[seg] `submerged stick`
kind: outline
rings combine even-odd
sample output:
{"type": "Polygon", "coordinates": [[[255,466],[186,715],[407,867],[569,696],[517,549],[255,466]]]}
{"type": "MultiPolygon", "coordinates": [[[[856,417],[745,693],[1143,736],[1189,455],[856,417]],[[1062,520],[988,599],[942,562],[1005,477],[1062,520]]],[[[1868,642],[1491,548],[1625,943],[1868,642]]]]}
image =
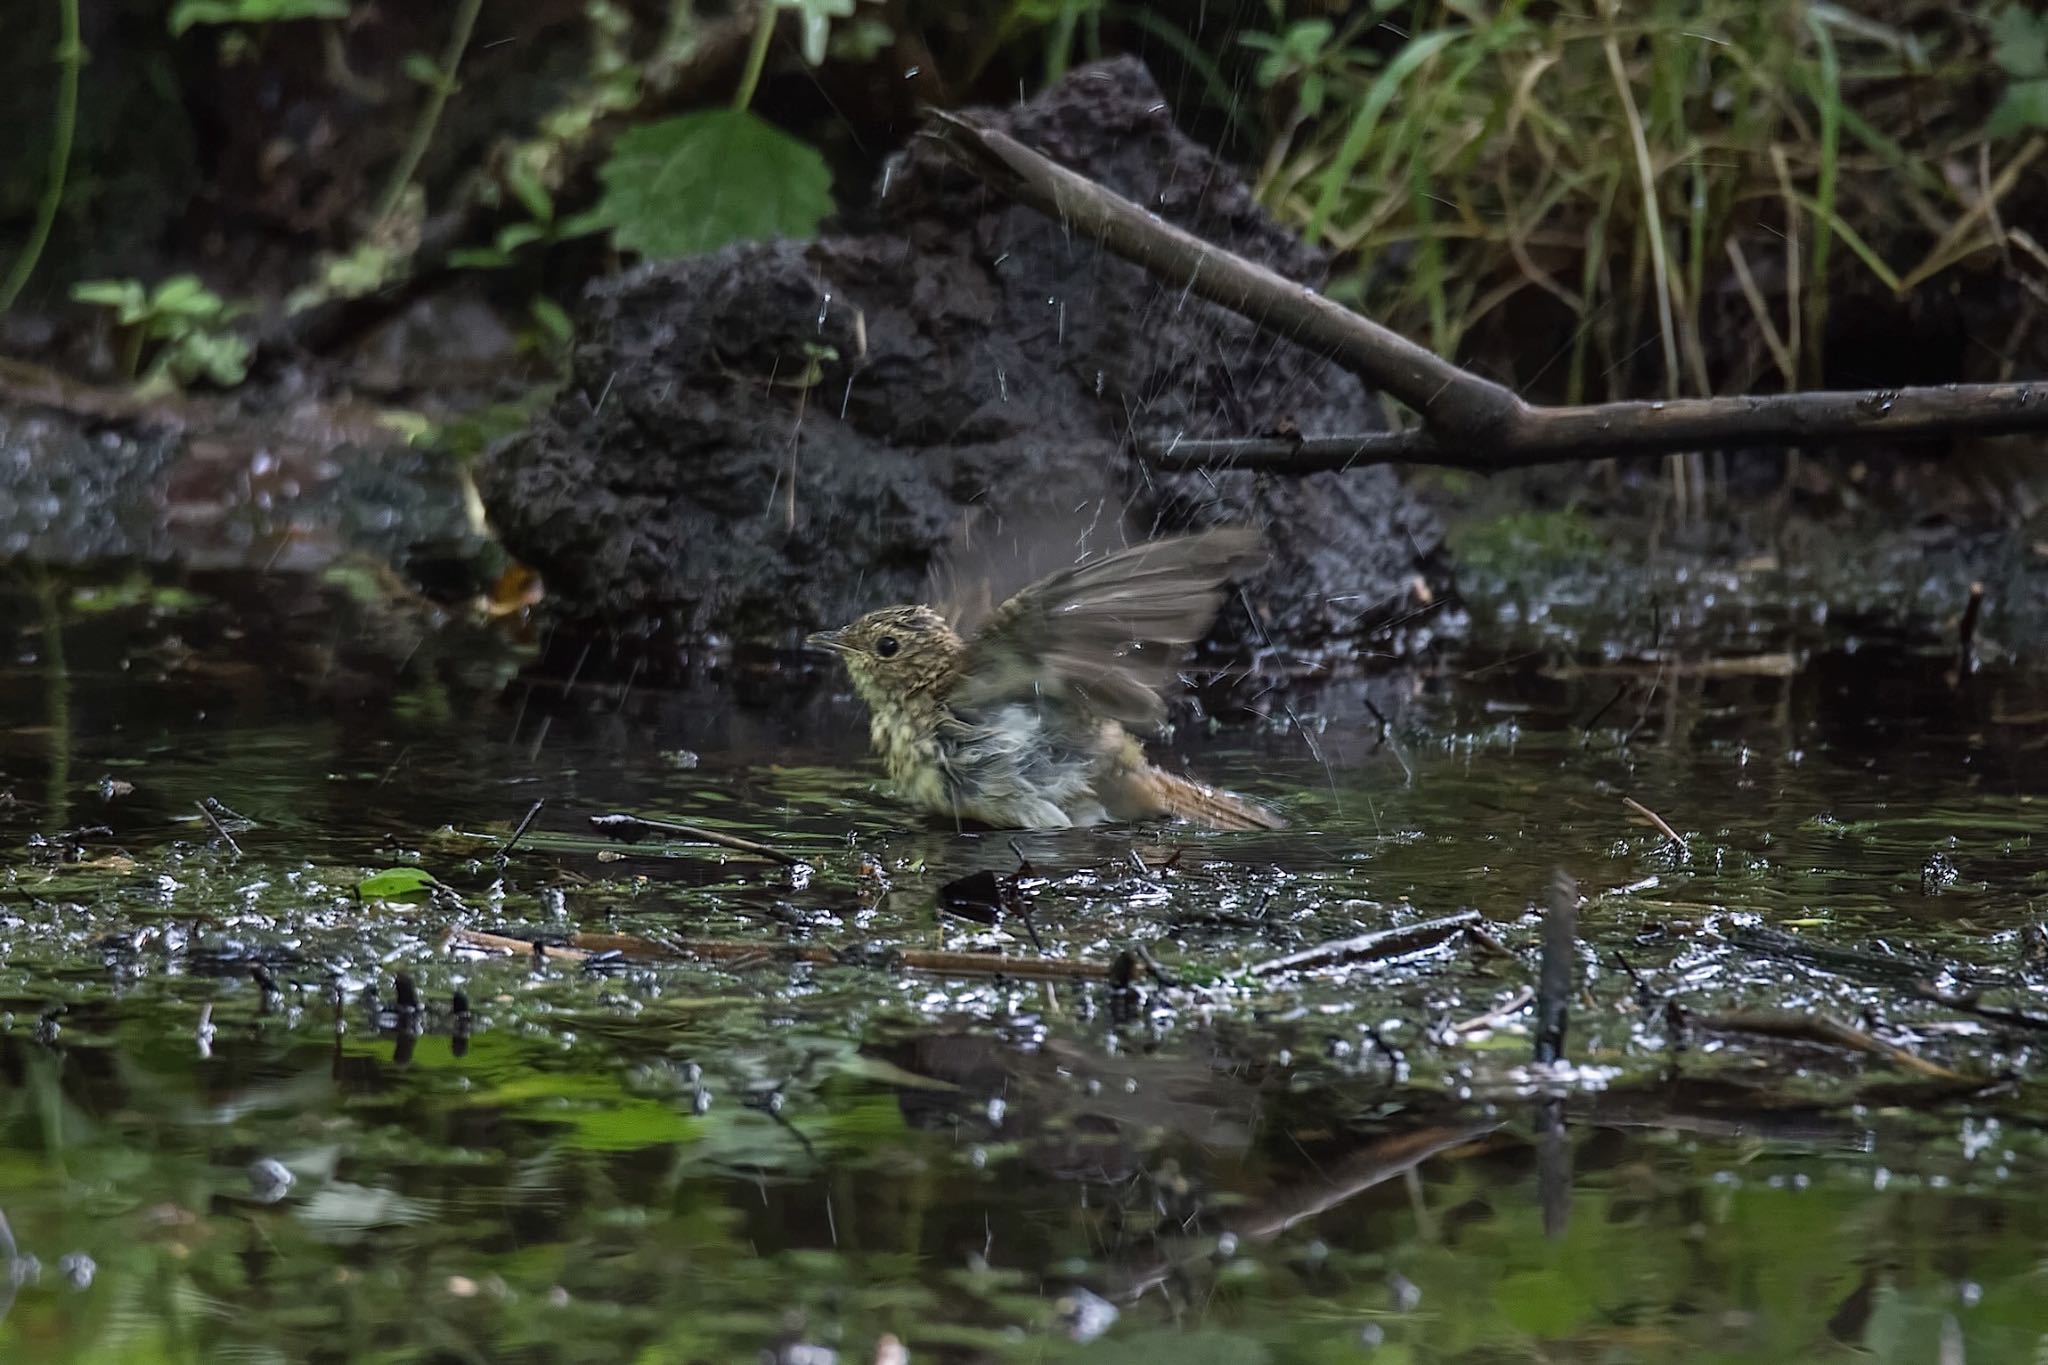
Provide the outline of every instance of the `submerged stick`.
{"type": "Polygon", "coordinates": [[[656,820],[620,813],[590,817],[592,826],[605,836],[624,843],[636,843],[649,834],[659,834],[715,845],[769,859],[787,866],[806,865],[803,859],[768,845],[719,831],[675,822],[656,820]]]}
{"type": "Polygon", "coordinates": [[[1010,957],[1004,954],[911,949],[868,949],[864,944],[841,947],[812,943],[772,943],[741,940],[684,939],[666,942],[629,935],[574,933],[561,945],[458,927],[451,936],[454,943],[487,951],[581,962],[606,952],[670,961],[689,958],[726,963],[806,963],[820,965],[876,965],[951,976],[1001,976],[1044,980],[1110,979],[1117,969],[1116,963],[1082,959],[1010,957]]]}
{"type": "Polygon", "coordinates": [[[1577,883],[1560,867],[1553,874],[1547,910],[1542,929],[1542,951],[1536,999],[1537,1023],[1534,1052],[1536,1063],[1551,1064],[1563,1062],[1568,1020],[1568,1004],[1575,989],[1577,972],[1577,909],[1580,897],[1577,883]]]}
{"type": "Polygon", "coordinates": [[[1257,963],[1248,968],[1248,975],[1258,976],[1358,962],[1388,960],[1432,947],[1481,922],[1480,912],[1468,909],[1440,918],[1323,943],[1289,954],[1257,963]]]}
{"type": "Polygon", "coordinates": [[[1888,1061],[1923,1076],[1946,1081],[1967,1082],[1969,1078],[1894,1044],[1826,1015],[1810,1015],[1791,1012],[1756,1012],[1709,1015],[1688,1015],[1689,1023],[1706,1031],[1738,1033],[1812,1043],[1844,1049],[1888,1061]]]}

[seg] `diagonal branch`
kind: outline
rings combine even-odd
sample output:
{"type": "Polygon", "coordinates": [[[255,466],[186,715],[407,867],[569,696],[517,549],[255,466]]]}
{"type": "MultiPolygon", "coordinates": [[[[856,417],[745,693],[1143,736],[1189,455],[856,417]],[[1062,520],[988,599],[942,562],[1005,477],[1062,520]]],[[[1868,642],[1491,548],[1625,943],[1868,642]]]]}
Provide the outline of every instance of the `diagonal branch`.
{"type": "Polygon", "coordinates": [[[1548,463],[1724,448],[1930,439],[2048,431],[2048,383],[2005,383],[1624,402],[1571,407],[1538,406],[1263,266],[1202,240],[970,115],[934,111],[942,147],[992,188],[1058,219],[1157,276],[1244,317],[1262,329],[1320,352],[1421,416],[1416,429],[1309,438],[1161,439],[1140,442],[1140,455],[1164,469],[1233,468],[1297,475],[1374,463],[1419,463],[1492,471],[1548,463]]]}

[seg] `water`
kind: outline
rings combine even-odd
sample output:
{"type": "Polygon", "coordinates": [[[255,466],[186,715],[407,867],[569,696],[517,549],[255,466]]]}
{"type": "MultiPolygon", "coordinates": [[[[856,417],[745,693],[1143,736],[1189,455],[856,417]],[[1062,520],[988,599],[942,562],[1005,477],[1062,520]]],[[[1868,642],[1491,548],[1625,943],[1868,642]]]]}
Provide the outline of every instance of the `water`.
{"type": "Polygon", "coordinates": [[[529,682],[493,632],[426,629],[337,585],[239,599],[225,586],[93,596],[64,581],[17,584],[0,600],[0,917],[0,1193],[15,1274],[0,1281],[0,1355],[42,1361],[632,1361],[873,1360],[886,1333],[923,1361],[2019,1360],[2048,1343],[2040,1183],[2048,1171],[2035,1031],[1916,999],[1912,984],[1731,945],[1755,926],[1939,964],[1941,990],[1981,989],[1979,1004],[2048,1015],[2023,939],[2048,879],[2045,679],[2004,663],[1951,687],[1938,641],[1850,639],[1811,621],[1790,664],[1615,666],[1553,650],[1445,661],[1424,674],[1254,698],[1268,719],[1182,727],[1170,759],[1285,808],[1295,827],[1273,836],[1113,830],[1012,839],[917,825],[879,791],[851,703],[783,674],[730,675],[686,690],[529,682]],[[504,958],[450,949],[453,926],[560,941],[577,930],[653,938],[1037,953],[1099,962],[1144,943],[1176,985],[954,978],[880,965],[504,958]],[[1587,892],[1565,1070],[1533,1068],[1529,1009],[1485,1018],[1533,985],[1544,887],[1561,865],[1587,892]],[[1457,938],[1402,961],[1259,979],[1246,966],[1311,944],[1469,907],[1496,945],[1457,938]],[[719,827],[806,855],[808,874],[706,848],[624,848],[593,835],[587,817],[617,809],[719,827]],[[939,917],[936,888],[971,871],[1013,872],[1028,858],[1031,925],[939,917]],[[1829,1045],[1700,1026],[1764,1013],[1838,1019],[1963,1079],[1829,1045]],[[363,905],[356,884],[375,870],[416,864],[454,893],[432,902],[363,905]],[[197,806],[211,797],[242,817],[233,852],[197,806]],[[547,803],[501,867],[497,850],[537,800],[547,803]],[[1624,796],[1662,817],[1684,847],[1632,814],[1624,796]],[[396,1013],[403,973],[426,1010],[396,1013]]]}

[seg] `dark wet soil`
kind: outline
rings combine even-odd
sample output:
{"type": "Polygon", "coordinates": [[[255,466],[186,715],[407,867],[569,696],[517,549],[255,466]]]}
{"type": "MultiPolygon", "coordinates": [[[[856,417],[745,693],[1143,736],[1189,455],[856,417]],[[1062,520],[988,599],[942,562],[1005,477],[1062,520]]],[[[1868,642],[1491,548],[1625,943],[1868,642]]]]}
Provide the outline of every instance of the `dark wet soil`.
{"type": "Polygon", "coordinates": [[[886,1333],[923,1361],[2030,1359],[2048,1333],[2038,1282],[2048,1148],[2036,1071],[2048,994],[2032,951],[2048,861],[2036,837],[2048,788],[2048,682],[2009,641],[1963,674],[1937,620],[1848,624],[1807,603],[1739,648],[1701,643],[1742,580],[1666,626],[1654,647],[1598,649],[1502,579],[1470,584],[1475,638],[1374,681],[1275,693],[1215,725],[1185,715],[1163,756],[1281,806],[1294,828],[1246,837],[1125,828],[1011,840],[920,824],[880,789],[849,700],[789,673],[708,678],[686,690],[515,677],[524,648],[503,635],[432,633],[422,653],[385,652],[382,688],[337,695],[305,681],[357,631],[335,601],[302,594],[293,629],[250,640],[231,629],[276,582],[12,579],[0,601],[0,918],[0,1207],[16,1268],[0,1329],[9,1358],[217,1360],[873,1360],[886,1333]],[[574,934],[848,948],[841,965],[662,957],[504,958],[462,947],[458,928],[564,943],[574,934]],[[1585,891],[1565,1066],[1531,1063],[1540,908],[1558,866],[1585,891]],[[908,971],[886,954],[942,948],[1100,961],[1142,944],[1174,984],[1140,972],[1135,987],[908,971]],[[1323,941],[1442,917],[1474,906],[1487,928],[1392,961],[1259,976],[1251,965],[1323,941]],[[715,827],[802,854],[801,870],[699,846],[617,846],[594,835],[588,817],[618,809],[715,827]],[[938,887],[972,871],[1014,872],[1024,855],[1030,913],[985,924],[937,912],[938,887]],[[363,900],[367,875],[416,865],[445,884],[433,899],[363,900]],[[1860,1029],[1871,1049],[1782,1033],[1786,1017],[1860,1029]]]}

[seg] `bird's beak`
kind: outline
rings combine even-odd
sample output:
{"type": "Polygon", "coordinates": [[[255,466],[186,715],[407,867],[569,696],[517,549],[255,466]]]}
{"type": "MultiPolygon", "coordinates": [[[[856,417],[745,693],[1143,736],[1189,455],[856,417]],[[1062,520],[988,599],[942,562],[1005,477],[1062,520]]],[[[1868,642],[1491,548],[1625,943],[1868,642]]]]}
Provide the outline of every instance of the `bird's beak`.
{"type": "Polygon", "coordinates": [[[842,637],[842,632],[838,630],[828,630],[810,634],[805,642],[809,648],[826,650],[837,653],[847,653],[850,648],[842,637]]]}

